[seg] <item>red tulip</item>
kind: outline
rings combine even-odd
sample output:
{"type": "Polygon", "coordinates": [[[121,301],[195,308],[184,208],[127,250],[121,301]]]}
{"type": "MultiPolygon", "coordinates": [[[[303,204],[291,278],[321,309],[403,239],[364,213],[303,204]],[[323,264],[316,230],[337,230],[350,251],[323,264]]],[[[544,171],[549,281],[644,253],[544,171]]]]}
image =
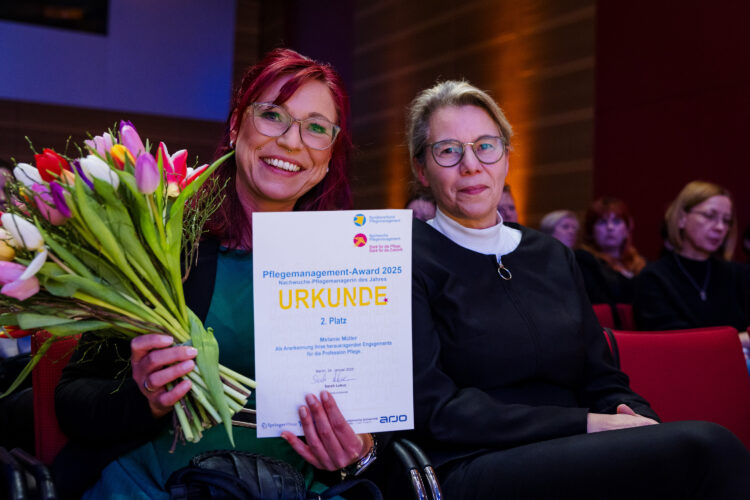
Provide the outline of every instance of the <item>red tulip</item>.
{"type": "Polygon", "coordinates": [[[39,173],[44,181],[49,182],[53,181],[62,176],[63,170],[71,171],[70,165],[68,164],[67,160],[49,148],[45,148],[42,154],[35,154],[36,165],[39,173]]]}

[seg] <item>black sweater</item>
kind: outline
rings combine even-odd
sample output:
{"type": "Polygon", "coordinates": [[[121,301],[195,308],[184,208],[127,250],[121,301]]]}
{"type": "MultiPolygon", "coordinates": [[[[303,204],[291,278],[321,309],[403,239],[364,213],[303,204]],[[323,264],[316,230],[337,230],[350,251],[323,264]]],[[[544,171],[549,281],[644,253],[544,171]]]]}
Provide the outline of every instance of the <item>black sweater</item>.
{"type": "Polygon", "coordinates": [[[513,224],[523,232],[518,249],[503,257],[503,263],[512,273],[512,279],[507,282],[498,276],[496,258],[463,248],[422,222],[414,220],[413,318],[415,421],[417,438],[437,465],[487,448],[502,449],[559,437],[586,433],[588,412],[614,413],[618,404],[626,403],[638,413],[651,418],[658,418],[646,401],[629,389],[627,376],[615,368],[607,345],[582,284],[581,275],[572,252],[553,238],[533,230],[513,224]]]}
{"type": "Polygon", "coordinates": [[[741,331],[746,330],[750,324],[750,267],[738,263],[728,262],[715,258],[705,261],[696,261],[676,256],[673,252],[668,252],[655,262],[648,265],[636,278],[635,287],[634,316],[639,329],[648,330],[665,330],[730,325],[741,331]],[[709,266],[710,274],[706,291],[706,301],[701,300],[698,289],[703,287],[709,266]],[[684,272],[679,266],[676,259],[680,259],[684,272]],[[694,279],[692,284],[685,271],[694,279]]]}

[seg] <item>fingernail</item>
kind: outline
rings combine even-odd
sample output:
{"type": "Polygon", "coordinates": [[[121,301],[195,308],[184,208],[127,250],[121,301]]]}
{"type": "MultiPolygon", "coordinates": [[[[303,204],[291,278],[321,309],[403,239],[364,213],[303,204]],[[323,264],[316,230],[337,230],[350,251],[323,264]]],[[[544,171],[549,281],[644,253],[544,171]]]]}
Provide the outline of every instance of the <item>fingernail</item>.
{"type": "Polygon", "coordinates": [[[321,400],[324,402],[328,402],[330,395],[328,392],[329,391],[322,391],[321,394],[321,400]]]}
{"type": "Polygon", "coordinates": [[[174,340],[173,337],[172,337],[168,335],[161,335],[161,340],[166,343],[166,342],[173,343],[174,340]]]}
{"type": "Polygon", "coordinates": [[[307,394],[305,398],[308,405],[315,405],[316,401],[314,396],[311,394],[307,394]]]}
{"type": "Polygon", "coordinates": [[[183,370],[192,370],[194,367],[194,363],[192,360],[188,360],[180,363],[180,368],[183,370]]]}
{"type": "Polygon", "coordinates": [[[303,406],[302,405],[299,409],[299,412],[300,418],[307,418],[307,408],[303,406]]]}
{"type": "Polygon", "coordinates": [[[193,356],[197,356],[198,352],[196,348],[192,347],[188,347],[186,350],[187,355],[193,356]]]}

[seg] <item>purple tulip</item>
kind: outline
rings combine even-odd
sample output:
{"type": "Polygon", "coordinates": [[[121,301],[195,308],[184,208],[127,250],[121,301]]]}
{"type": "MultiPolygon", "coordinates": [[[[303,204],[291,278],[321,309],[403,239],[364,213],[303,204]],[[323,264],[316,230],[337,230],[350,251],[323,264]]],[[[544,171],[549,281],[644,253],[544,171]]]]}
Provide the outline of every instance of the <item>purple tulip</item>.
{"type": "Polygon", "coordinates": [[[72,214],[68,206],[64,195],[65,191],[63,187],[54,181],[50,183],[50,191],[55,205],[62,215],[68,218],[72,216],[72,214]]]}
{"type": "Polygon", "coordinates": [[[125,146],[136,159],[142,154],[145,153],[145,148],[142,141],[132,123],[128,121],[120,121],[120,143],[125,146]]]}
{"type": "Polygon", "coordinates": [[[45,219],[54,225],[60,225],[66,222],[67,218],[70,217],[70,212],[68,209],[68,216],[64,215],[57,207],[57,205],[48,187],[42,184],[34,184],[31,189],[36,193],[34,200],[39,210],[45,219]]]}
{"type": "Polygon", "coordinates": [[[94,186],[93,181],[89,180],[85,174],[80,164],[80,160],[74,160],[73,164],[80,178],[87,184],[89,188],[93,190],[94,186]]]}

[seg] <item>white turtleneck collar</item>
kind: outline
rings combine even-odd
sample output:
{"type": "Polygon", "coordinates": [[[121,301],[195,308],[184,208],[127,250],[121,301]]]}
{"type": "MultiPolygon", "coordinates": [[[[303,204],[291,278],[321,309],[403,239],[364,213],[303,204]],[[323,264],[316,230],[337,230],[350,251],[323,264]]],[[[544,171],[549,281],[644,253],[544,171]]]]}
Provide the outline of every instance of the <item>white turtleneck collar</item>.
{"type": "Polygon", "coordinates": [[[514,251],[521,242],[521,231],[504,225],[501,216],[498,211],[498,223],[488,228],[480,229],[467,228],[447,216],[438,208],[434,219],[427,220],[428,224],[460,246],[479,253],[495,255],[500,263],[501,257],[514,251]]]}

